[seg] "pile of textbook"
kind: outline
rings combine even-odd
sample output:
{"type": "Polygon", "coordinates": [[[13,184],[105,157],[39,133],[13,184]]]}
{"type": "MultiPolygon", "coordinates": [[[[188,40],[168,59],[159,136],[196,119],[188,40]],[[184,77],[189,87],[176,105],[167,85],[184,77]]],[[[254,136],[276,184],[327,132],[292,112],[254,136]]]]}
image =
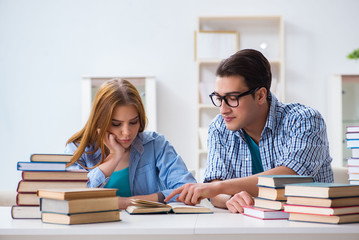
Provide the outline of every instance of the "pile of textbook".
{"type": "Polygon", "coordinates": [[[350,184],[352,184],[359,185],[359,126],[348,126],[346,132],[347,148],[351,149],[351,157],[348,159],[347,164],[350,184]]]}
{"type": "Polygon", "coordinates": [[[254,206],[245,206],[243,214],[249,216],[265,220],[288,219],[289,214],[283,211],[284,205],[287,199],[284,193],[284,187],[286,184],[299,183],[313,182],[313,178],[309,176],[291,175],[258,175],[258,197],[254,199],[254,206]]]}
{"type": "Polygon", "coordinates": [[[338,183],[324,183],[312,182],[314,183],[290,184],[285,186],[285,194],[287,197],[287,202],[284,206],[284,211],[290,213],[289,220],[310,222],[329,223],[337,224],[346,223],[359,222],[359,185],[355,185],[338,183]]]}
{"type": "Polygon", "coordinates": [[[84,170],[66,171],[66,165],[71,159],[72,155],[64,154],[31,154],[29,162],[17,162],[17,170],[22,171],[22,179],[19,181],[17,189],[16,205],[12,206],[11,214],[13,218],[39,218],[41,217],[39,205],[40,203],[39,198],[37,195],[37,190],[49,188],[55,189],[56,188],[87,188],[87,176],[88,172],[84,170]]]}
{"type": "Polygon", "coordinates": [[[120,221],[119,199],[116,195],[117,189],[107,188],[83,188],[81,189],[42,189],[38,190],[38,195],[40,198],[41,221],[45,223],[68,224],[78,224],[91,223],[120,221]]]}

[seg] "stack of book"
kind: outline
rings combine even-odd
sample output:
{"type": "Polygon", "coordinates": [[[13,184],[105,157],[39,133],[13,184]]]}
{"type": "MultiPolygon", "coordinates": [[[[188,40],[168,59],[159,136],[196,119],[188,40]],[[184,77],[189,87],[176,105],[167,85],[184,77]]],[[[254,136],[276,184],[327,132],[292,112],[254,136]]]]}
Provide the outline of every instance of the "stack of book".
{"type": "Polygon", "coordinates": [[[36,193],[38,189],[53,188],[85,188],[86,186],[88,172],[84,170],[70,171],[66,171],[66,163],[69,162],[72,155],[62,154],[32,154],[30,157],[30,162],[17,162],[17,169],[22,172],[22,179],[19,181],[17,189],[16,205],[12,206],[12,218],[39,218],[41,217],[39,205],[40,203],[39,199],[36,193]]]}
{"type": "Polygon", "coordinates": [[[343,223],[359,222],[359,186],[357,185],[334,183],[321,183],[315,182],[313,183],[291,184],[285,186],[285,194],[287,197],[287,202],[284,206],[284,211],[290,213],[289,220],[309,222],[330,223],[336,224],[343,223]]]}
{"type": "Polygon", "coordinates": [[[45,223],[68,224],[77,224],[92,223],[118,221],[120,220],[119,199],[116,195],[117,189],[105,188],[84,188],[82,189],[40,189],[37,193],[40,198],[41,221],[45,223]]]}
{"type": "Polygon", "coordinates": [[[351,149],[352,154],[350,158],[348,159],[347,164],[350,184],[352,184],[359,185],[359,126],[348,126],[346,132],[347,148],[351,149]]]}
{"type": "Polygon", "coordinates": [[[289,215],[288,213],[283,212],[283,205],[286,201],[286,197],[284,194],[284,187],[286,184],[297,183],[309,182],[313,182],[313,178],[309,176],[291,175],[258,175],[258,197],[254,198],[254,206],[244,206],[244,215],[246,215],[262,219],[272,220],[273,219],[288,219],[289,215]]]}

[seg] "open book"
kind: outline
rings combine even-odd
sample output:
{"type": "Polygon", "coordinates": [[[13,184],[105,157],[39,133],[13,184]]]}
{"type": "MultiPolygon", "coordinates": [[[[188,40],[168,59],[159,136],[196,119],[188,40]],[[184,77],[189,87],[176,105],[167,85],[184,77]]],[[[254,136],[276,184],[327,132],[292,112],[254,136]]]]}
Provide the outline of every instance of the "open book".
{"type": "Polygon", "coordinates": [[[125,210],[130,214],[137,214],[160,213],[172,213],[170,212],[177,213],[213,213],[213,211],[208,207],[201,205],[197,205],[193,206],[187,205],[181,202],[175,202],[166,204],[158,202],[151,201],[139,199],[131,199],[131,203],[134,204],[130,206],[125,210]]]}

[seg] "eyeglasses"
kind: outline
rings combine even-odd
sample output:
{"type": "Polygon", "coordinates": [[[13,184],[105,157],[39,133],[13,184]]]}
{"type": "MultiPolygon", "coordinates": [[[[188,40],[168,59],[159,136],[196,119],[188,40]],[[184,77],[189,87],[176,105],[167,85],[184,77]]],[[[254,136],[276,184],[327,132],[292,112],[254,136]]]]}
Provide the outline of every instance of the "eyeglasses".
{"type": "Polygon", "coordinates": [[[253,93],[257,91],[261,87],[257,87],[249,90],[243,93],[235,95],[236,94],[229,94],[224,96],[220,96],[220,95],[214,92],[211,94],[209,96],[213,104],[217,107],[221,107],[222,105],[222,101],[223,99],[228,106],[233,108],[238,106],[239,104],[239,98],[240,98],[253,93]]]}

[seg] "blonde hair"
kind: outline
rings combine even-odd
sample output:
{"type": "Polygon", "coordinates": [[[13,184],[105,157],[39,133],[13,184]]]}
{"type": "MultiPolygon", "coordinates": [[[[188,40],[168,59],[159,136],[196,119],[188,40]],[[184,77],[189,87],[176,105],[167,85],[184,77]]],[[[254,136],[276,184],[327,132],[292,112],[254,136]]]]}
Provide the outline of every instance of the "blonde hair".
{"type": "MultiPolygon", "coordinates": [[[[93,150],[85,153],[90,154],[94,154],[100,147],[101,151],[101,161],[95,166],[93,168],[101,164],[109,153],[109,151],[104,144],[104,137],[110,125],[114,110],[117,106],[130,105],[134,106],[137,109],[139,118],[139,132],[143,132],[147,123],[147,119],[143,103],[139,93],[135,86],[128,81],[123,79],[112,79],[102,84],[99,89],[95,97],[89,118],[83,128],[69,139],[66,144],[72,143],[72,142],[78,145],[78,147],[67,166],[74,164],[82,155],[84,153],[87,146],[93,146],[93,150]],[[101,132],[97,130],[101,128],[101,132]]],[[[87,169],[87,167],[81,166],[87,169]]]]}

